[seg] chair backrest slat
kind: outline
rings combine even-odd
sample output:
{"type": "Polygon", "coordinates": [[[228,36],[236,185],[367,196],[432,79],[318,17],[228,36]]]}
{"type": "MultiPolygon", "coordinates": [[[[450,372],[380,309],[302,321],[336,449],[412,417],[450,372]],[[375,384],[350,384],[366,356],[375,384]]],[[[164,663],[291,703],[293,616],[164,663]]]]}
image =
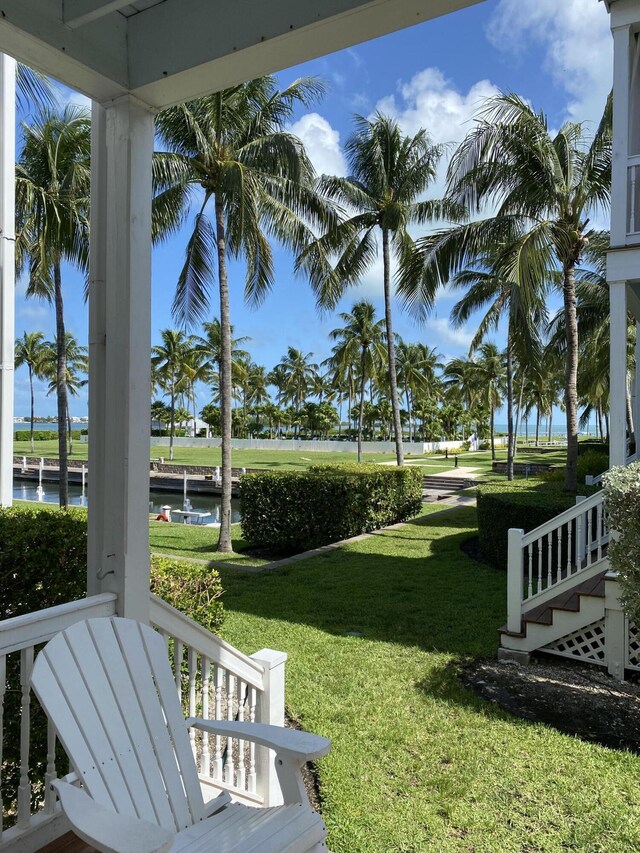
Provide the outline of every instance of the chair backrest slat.
{"type": "Polygon", "coordinates": [[[171,829],[181,829],[203,818],[203,802],[185,723],[162,638],[151,628],[129,620],[114,617],[77,623],[55,637],[38,656],[32,676],[33,688],[52,721],[77,773],[93,798],[120,813],[138,816],[171,829]]]}

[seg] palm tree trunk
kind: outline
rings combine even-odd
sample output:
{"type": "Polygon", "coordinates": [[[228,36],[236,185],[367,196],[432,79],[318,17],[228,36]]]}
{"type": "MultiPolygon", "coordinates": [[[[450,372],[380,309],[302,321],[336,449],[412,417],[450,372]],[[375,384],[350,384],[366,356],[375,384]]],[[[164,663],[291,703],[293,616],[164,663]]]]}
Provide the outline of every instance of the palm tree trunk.
{"type": "Polygon", "coordinates": [[[600,439],[602,442],[604,439],[604,435],[603,414],[602,407],[599,405],[597,408],[597,414],[600,439]]]}
{"type": "Polygon", "coordinates": [[[553,415],[552,407],[549,414],[548,433],[548,443],[551,444],[552,438],[553,415]]]}
{"type": "Polygon", "coordinates": [[[57,365],[56,378],[58,431],[59,472],[59,507],[66,509],[68,505],[68,462],[67,439],[67,404],[65,331],[60,262],[56,260],[53,265],[55,313],[56,317],[57,365]]]}
{"type": "Polygon", "coordinates": [[[490,440],[492,457],[492,461],[496,460],[494,425],[495,417],[495,409],[492,402],[491,406],[490,419],[490,440]]]}
{"type": "Polygon", "coordinates": [[[361,353],[361,378],[360,397],[358,421],[358,433],[357,440],[358,444],[357,451],[357,461],[362,463],[362,427],[363,421],[364,399],[366,384],[365,367],[366,369],[366,358],[367,348],[363,345],[361,353]]]}
{"type": "Polygon", "coordinates": [[[174,446],[175,424],[175,396],[173,382],[172,383],[170,401],[170,429],[169,458],[172,462],[174,458],[174,446]]]}
{"type": "MultiPolygon", "coordinates": [[[[518,451],[517,439],[520,426],[523,409],[523,402],[525,379],[524,371],[520,388],[520,392],[518,402],[515,431],[514,448],[513,456],[515,461],[518,451]]],[[[526,423],[526,441],[528,441],[528,420],[526,423]]]]}
{"type": "Polygon", "coordinates": [[[33,369],[31,363],[28,366],[29,371],[30,393],[30,448],[32,455],[34,452],[34,428],[35,412],[34,397],[33,374],[33,369]]]}
{"type": "Polygon", "coordinates": [[[67,393],[67,409],[66,414],[68,430],[67,429],[68,438],[68,442],[69,454],[72,455],[73,451],[73,438],[72,431],[71,418],[69,404],[69,397],[67,393]]]}
{"type": "Polygon", "coordinates": [[[389,244],[389,234],[387,229],[383,229],[383,270],[384,288],[385,318],[388,354],[388,364],[391,400],[392,407],[396,449],[397,465],[402,467],[404,460],[402,431],[397,386],[395,347],[392,324],[390,285],[390,267],[389,244]]]}
{"type": "Polygon", "coordinates": [[[538,447],[539,445],[539,438],[541,418],[541,411],[540,406],[537,406],[536,411],[536,423],[535,442],[535,446],[538,447]]]}
{"type": "Polygon", "coordinates": [[[627,428],[630,444],[635,446],[635,440],[634,425],[632,405],[631,396],[629,390],[628,384],[627,382],[626,395],[626,414],[627,428]]]}
{"type": "Polygon", "coordinates": [[[512,481],[514,477],[514,451],[516,439],[514,433],[513,408],[513,366],[512,349],[511,330],[509,328],[507,344],[506,372],[507,388],[507,400],[508,440],[507,465],[507,477],[508,481],[512,481]]]}
{"type": "Polygon", "coordinates": [[[578,425],[577,416],[577,379],[578,357],[578,331],[576,309],[575,280],[575,265],[572,261],[564,265],[564,276],[563,289],[566,335],[565,403],[567,430],[567,459],[565,479],[565,490],[573,493],[577,490],[578,425]]]}
{"type": "Polygon", "coordinates": [[[606,440],[609,441],[610,437],[609,415],[605,410],[604,414],[605,424],[605,428],[606,440]]]}
{"type": "Polygon", "coordinates": [[[232,424],[231,401],[232,394],[231,373],[231,338],[229,297],[226,262],[226,239],[224,213],[222,202],[216,195],[215,202],[216,234],[218,258],[221,342],[220,383],[221,431],[221,510],[219,538],[217,550],[224,553],[232,553],[231,532],[231,428],[232,424]]]}

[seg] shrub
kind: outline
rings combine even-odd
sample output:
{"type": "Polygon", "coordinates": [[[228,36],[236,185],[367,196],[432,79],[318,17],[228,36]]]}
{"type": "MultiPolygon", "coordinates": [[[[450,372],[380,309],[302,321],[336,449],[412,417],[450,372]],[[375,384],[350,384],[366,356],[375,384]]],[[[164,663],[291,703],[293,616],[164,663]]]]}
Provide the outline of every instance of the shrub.
{"type": "MultiPolygon", "coordinates": [[[[86,511],[15,507],[0,511],[0,618],[4,619],[82,598],[86,592],[87,526],[86,511]]],[[[210,630],[218,630],[223,622],[222,590],[218,573],[207,566],[163,557],[152,557],[151,589],[173,606],[183,611],[210,630]]],[[[4,712],[4,748],[2,774],[2,794],[5,810],[4,817],[10,821],[15,817],[15,799],[20,773],[20,691],[19,654],[10,654],[7,659],[7,673],[4,712]]],[[[42,796],[47,748],[47,726],[43,713],[34,699],[32,706],[31,746],[33,755],[30,762],[34,801],[42,796]]],[[[59,772],[66,766],[64,756],[61,751],[56,760],[59,772]]]]}
{"type": "Polygon", "coordinates": [[[508,533],[509,528],[521,528],[526,533],[554,517],[561,512],[575,505],[575,497],[564,492],[560,485],[539,480],[530,480],[483,486],[477,490],[477,511],[480,548],[484,558],[497,568],[507,569],[508,533]]]}
{"type": "Polygon", "coordinates": [[[151,591],[198,622],[209,631],[218,632],[224,620],[223,603],[219,600],[223,593],[219,573],[205,564],[191,563],[175,558],[152,556],[151,565],[151,591]]]}
{"type": "Polygon", "coordinates": [[[640,463],[635,463],[625,467],[614,468],[603,477],[604,504],[611,529],[617,533],[617,537],[610,540],[608,551],[611,568],[618,573],[623,607],[631,619],[640,625],[640,463]]]}
{"type": "MultiPolygon", "coordinates": [[[[34,441],[51,441],[59,439],[57,430],[34,430],[34,441]]],[[[14,440],[17,441],[26,442],[30,441],[30,430],[16,430],[14,433],[14,440]]],[[[71,432],[72,439],[79,440],[82,433],[87,431],[73,430],[71,432]]]]}
{"type": "Polygon", "coordinates": [[[306,472],[259,472],[245,475],[240,482],[241,511],[243,536],[252,544],[274,553],[292,553],[308,550],[411,518],[420,511],[422,474],[417,468],[385,468],[374,465],[341,464],[312,466],[306,472]]]}

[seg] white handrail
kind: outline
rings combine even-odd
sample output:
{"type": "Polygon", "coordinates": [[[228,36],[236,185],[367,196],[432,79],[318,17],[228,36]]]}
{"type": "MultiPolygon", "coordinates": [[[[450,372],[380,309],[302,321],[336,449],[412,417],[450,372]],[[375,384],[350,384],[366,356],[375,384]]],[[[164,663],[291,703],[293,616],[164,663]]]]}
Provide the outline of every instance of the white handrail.
{"type": "Polygon", "coordinates": [[[115,615],[117,595],[113,593],[104,593],[14,617],[0,621],[0,655],[4,655],[46,642],[61,631],[81,620],[97,617],[115,615]]]}
{"type": "Polygon", "coordinates": [[[230,671],[258,690],[264,690],[264,668],[249,656],[245,655],[226,641],[215,635],[157,596],[151,593],[150,602],[150,621],[152,625],[168,635],[180,640],[183,644],[222,668],[230,671]]]}
{"type": "Polygon", "coordinates": [[[596,507],[603,502],[603,492],[597,492],[574,506],[570,507],[566,510],[524,535],[522,539],[522,545],[525,546],[534,542],[540,538],[558,529],[563,525],[582,515],[587,511],[596,507]]]}

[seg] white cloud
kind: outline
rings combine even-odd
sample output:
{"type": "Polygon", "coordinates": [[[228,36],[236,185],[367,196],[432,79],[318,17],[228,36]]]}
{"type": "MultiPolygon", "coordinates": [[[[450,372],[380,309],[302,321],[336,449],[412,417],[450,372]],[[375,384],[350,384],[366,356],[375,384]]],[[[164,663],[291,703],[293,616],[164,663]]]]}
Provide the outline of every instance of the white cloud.
{"type": "Polygon", "coordinates": [[[312,162],[318,174],[324,174],[346,176],[346,162],[340,146],[340,135],[325,118],[317,113],[313,112],[304,115],[290,127],[291,132],[301,139],[312,162]]]}
{"type": "Polygon", "coordinates": [[[461,141],[469,130],[471,120],[486,99],[496,96],[499,90],[489,80],[479,80],[465,93],[458,91],[450,80],[446,78],[440,69],[431,66],[419,72],[408,82],[399,82],[397,95],[390,95],[380,100],[376,106],[376,110],[396,118],[405,133],[413,135],[423,128],[427,130],[434,142],[443,144],[461,141]]]}
{"type": "Polygon", "coordinates": [[[424,326],[427,333],[431,333],[428,338],[434,342],[429,345],[441,348],[444,346],[454,346],[467,351],[470,345],[476,330],[468,327],[456,328],[452,326],[447,318],[443,317],[430,317],[426,322],[424,326]]]}
{"type": "Polygon", "coordinates": [[[457,144],[461,142],[471,128],[473,119],[485,101],[499,94],[498,88],[488,80],[484,79],[477,82],[466,92],[459,91],[452,82],[445,77],[441,70],[435,67],[429,67],[417,73],[409,82],[398,82],[397,92],[378,101],[375,110],[395,118],[406,134],[414,135],[422,128],[426,129],[434,143],[450,146],[439,167],[437,178],[429,189],[428,196],[435,198],[441,197],[444,192],[446,169],[449,157],[457,144]]]}
{"type": "Polygon", "coordinates": [[[487,31],[488,39],[499,49],[528,62],[528,48],[531,43],[544,47],[544,67],[552,76],[556,84],[566,92],[569,98],[566,109],[568,118],[576,120],[598,123],[608,93],[612,84],[612,41],[605,4],[588,0],[500,0],[487,31]]]}
{"type": "Polygon", "coordinates": [[[62,93],[65,105],[80,107],[90,111],[92,104],[91,99],[84,95],[74,90],[68,90],[62,93]]]}

